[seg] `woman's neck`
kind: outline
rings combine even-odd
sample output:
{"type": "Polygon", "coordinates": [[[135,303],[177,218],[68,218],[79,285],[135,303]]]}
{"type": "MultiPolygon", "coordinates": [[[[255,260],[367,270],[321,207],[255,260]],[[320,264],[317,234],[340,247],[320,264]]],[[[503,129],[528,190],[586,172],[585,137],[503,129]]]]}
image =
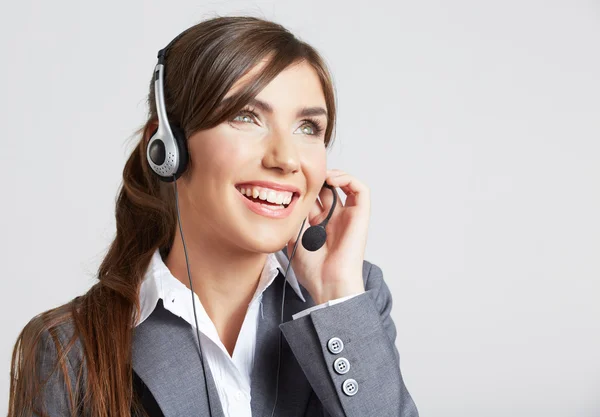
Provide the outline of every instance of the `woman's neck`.
{"type": "MultiPolygon", "coordinates": [[[[209,239],[186,239],[186,246],[193,287],[208,315],[214,324],[221,340],[231,356],[233,351],[250,302],[256,290],[263,269],[265,264],[267,255],[247,252],[234,252],[231,248],[221,246],[213,242],[208,243],[209,239]]],[[[189,281],[184,250],[178,230],[172,248],[165,260],[165,264],[176,278],[189,288],[189,281]]]]}

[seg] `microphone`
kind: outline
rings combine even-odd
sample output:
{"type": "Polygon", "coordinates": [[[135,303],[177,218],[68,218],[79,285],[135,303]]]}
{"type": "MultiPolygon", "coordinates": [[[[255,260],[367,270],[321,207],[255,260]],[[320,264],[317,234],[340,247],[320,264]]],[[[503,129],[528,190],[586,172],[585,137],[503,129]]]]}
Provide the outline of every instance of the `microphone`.
{"type": "Polygon", "coordinates": [[[325,228],[333,213],[337,202],[337,193],[333,187],[325,182],[323,186],[329,188],[333,194],[333,203],[327,216],[320,224],[309,227],[304,233],[302,237],[302,244],[305,249],[309,251],[315,251],[321,248],[325,243],[327,236],[325,228]]]}

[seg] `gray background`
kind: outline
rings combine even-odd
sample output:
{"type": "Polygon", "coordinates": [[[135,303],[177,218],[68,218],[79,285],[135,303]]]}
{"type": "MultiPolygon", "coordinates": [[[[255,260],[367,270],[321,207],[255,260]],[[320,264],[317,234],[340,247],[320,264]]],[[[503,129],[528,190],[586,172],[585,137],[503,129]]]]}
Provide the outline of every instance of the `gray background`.
{"type": "Polygon", "coordinates": [[[114,202],[132,134],[143,121],[148,83],[160,48],[186,27],[216,14],[251,14],[276,20],[322,51],[333,72],[340,101],[337,143],[329,154],[329,166],[343,169],[363,180],[372,189],[372,214],[366,258],[380,265],[392,290],[403,376],[423,416],[600,416],[600,302],[600,4],[596,1],[369,1],[357,4],[344,1],[165,2],[161,1],[68,2],[4,2],[0,19],[3,192],[1,208],[2,270],[0,410],[7,407],[10,354],[18,332],[33,315],[63,303],[86,291],[114,232],[114,202]]]}

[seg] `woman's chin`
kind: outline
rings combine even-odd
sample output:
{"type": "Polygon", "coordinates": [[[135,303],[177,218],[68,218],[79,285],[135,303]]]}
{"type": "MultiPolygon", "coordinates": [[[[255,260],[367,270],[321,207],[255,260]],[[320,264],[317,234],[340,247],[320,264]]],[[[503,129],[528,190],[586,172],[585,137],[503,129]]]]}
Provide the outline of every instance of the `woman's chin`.
{"type": "MultiPolygon", "coordinates": [[[[274,233],[265,233],[263,234],[259,233],[250,235],[246,232],[242,240],[245,244],[244,245],[247,249],[259,253],[273,253],[278,251],[285,247],[288,241],[285,238],[279,237],[274,233]]],[[[280,233],[282,237],[285,235],[280,233]]]]}
{"type": "Polygon", "coordinates": [[[284,248],[287,244],[288,243],[280,240],[278,241],[273,241],[267,242],[260,242],[255,245],[257,252],[266,253],[273,253],[279,251],[284,248]]]}

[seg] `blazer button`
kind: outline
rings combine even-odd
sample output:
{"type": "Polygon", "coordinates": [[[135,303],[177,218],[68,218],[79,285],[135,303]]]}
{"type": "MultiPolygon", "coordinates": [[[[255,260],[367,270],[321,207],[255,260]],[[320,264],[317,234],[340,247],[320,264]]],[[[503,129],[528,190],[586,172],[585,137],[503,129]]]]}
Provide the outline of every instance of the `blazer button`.
{"type": "Polygon", "coordinates": [[[343,382],[342,389],[345,394],[349,396],[352,396],[356,394],[358,390],[358,383],[353,379],[348,379],[343,382]]]}
{"type": "Polygon", "coordinates": [[[333,354],[338,354],[343,351],[344,345],[341,339],[337,337],[332,337],[328,342],[327,346],[329,351],[333,354]]]}
{"type": "Polygon", "coordinates": [[[342,357],[336,359],[333,364],[335,372],[339,374],[345,374],[349,371],[350,367],[350,363],[349,362],[346,358],[342,357]]]}

